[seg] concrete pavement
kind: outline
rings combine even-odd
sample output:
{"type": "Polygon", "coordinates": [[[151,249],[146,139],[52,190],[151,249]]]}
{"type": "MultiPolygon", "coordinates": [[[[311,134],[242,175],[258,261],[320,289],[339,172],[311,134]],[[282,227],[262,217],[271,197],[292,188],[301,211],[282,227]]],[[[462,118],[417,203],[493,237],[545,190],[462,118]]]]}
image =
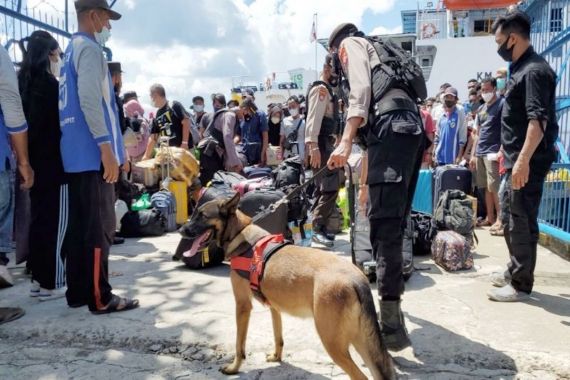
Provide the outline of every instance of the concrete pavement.
{"type": "MultiPolygon", "coordinates": [[[[28,297],[29,281],[21,268],[10,269],[18,281],[15,287],[0,291],[0,306],[21,306],[28,312],[21,320],[0,326],[0,379],[227,379],[217,371],[220,366],[233,358],[235,336],[234,305],[227,266],[200,271],[191,271],[170,259],[179,240],[175,233],[161,238],[128,240],[126,245],[113,247],[110,269],[113,273],[111,281],[117,293],[139,298],[142,306],[138,310],[102,316],[91,315],[86,308],[68,309],[64,299],[43,303],[28,297]]],[[[416,267],[424,270],[415,272],[408,284],[403,306],[414,347],[393,354],[402,379],[570,379],[570,263],[539,247],[535,291],[530,302],[515,304],[499,304],[488,301],[485,293],[490,287],[488,276],[506,263],[506,248],[502,238],[493,237],[481,229],[478,233],[481,242],[475,257],[476,269],[467,272],[447,273],[433,264],[429,257],[416,257],[416,267]]],[[[311,321],[284,317],[284,361],[281,365],[265,363],[265,353],[271,351],[273,343],[270,312],[256,302],[251,319],[247,345],[248,356],[240,375],[229,378],[250,379],[344,379],[348,378],[332,362],[322,347],[311,321]]],[[[342,235],[334,248],[349,260],[347,237],[342,235]]]]}

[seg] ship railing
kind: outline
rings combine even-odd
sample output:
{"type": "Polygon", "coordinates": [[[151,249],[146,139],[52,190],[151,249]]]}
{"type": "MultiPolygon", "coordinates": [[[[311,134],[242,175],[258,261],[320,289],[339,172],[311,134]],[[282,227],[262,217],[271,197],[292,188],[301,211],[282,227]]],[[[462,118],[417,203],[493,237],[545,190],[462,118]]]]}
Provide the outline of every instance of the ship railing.
{"type": "Polygon", "coordinates": [[[538,218],[540,231],[552,236],[563,241],[570,241],[570,164],[566,163],[554,163],[551,169],[544,184],[543,193],[538,218]]]}

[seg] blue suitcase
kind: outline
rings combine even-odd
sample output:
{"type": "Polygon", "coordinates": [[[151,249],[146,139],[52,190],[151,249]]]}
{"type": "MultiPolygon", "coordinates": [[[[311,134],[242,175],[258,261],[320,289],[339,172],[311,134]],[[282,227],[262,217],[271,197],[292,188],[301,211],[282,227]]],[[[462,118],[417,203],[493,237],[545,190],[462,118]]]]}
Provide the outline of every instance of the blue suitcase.
{"type": "Polygon", "coordinates": [[[433,171],[429,169],[420,170],[420,171],[412,204],[412,210],[428,214],[433,214],[433,171]]]}
{"type": "Polygon", "coordinates": [[[467,194],[472,194],[472,173],[468,168],[458,165],[444,165],[436,168],[434,173],[433,198],[433,209],[435,209],[441,195],[447,190],[460,190],[467,194]]]}

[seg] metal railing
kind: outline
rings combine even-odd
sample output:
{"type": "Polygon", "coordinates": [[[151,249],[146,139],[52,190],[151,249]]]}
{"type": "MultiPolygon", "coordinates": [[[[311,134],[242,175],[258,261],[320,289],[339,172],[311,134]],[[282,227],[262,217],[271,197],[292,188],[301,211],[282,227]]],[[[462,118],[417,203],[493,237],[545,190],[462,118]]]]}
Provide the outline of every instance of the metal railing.
{"type": "Polygon", "coordinates": [[[570,164],[564,164],[558,163],[553,165],[545,183],[538,218],[541,230],[555,237],[565,241],[570,241],[570,164]]]}

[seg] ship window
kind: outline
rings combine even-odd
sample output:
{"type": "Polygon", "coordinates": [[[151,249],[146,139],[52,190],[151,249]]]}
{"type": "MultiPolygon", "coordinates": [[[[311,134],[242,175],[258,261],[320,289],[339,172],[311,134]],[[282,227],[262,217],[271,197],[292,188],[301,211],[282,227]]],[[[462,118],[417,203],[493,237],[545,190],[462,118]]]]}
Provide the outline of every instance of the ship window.
{"type": "Polygon", "coordinates": [[[401,42],[401,47],[406,51],[411,53],[412,51],[412,42],[410,41],[403,41],[405,42],[401,42]]]}
{"type": "Polygon", "coordinates": [[[490,33],[492,29],[492,23],[495,21],[490,19],[486,19],[484,20],[475,20],[474,23],[474,33],[490,33]]]}
{"type": "Polygon", "coordinates": [[[550,32],[561,32],[562,30],[562,24],[563,18],[562,20],[563,9],[561,8],[552,8],[551,10],[550,27],[550,32]]]}
{"type": "Polygon", "coordinates": [[[423,67],[431,66],[430,65],[430,59],[428,58],[422,58],[421,65],[423,67]]]}

